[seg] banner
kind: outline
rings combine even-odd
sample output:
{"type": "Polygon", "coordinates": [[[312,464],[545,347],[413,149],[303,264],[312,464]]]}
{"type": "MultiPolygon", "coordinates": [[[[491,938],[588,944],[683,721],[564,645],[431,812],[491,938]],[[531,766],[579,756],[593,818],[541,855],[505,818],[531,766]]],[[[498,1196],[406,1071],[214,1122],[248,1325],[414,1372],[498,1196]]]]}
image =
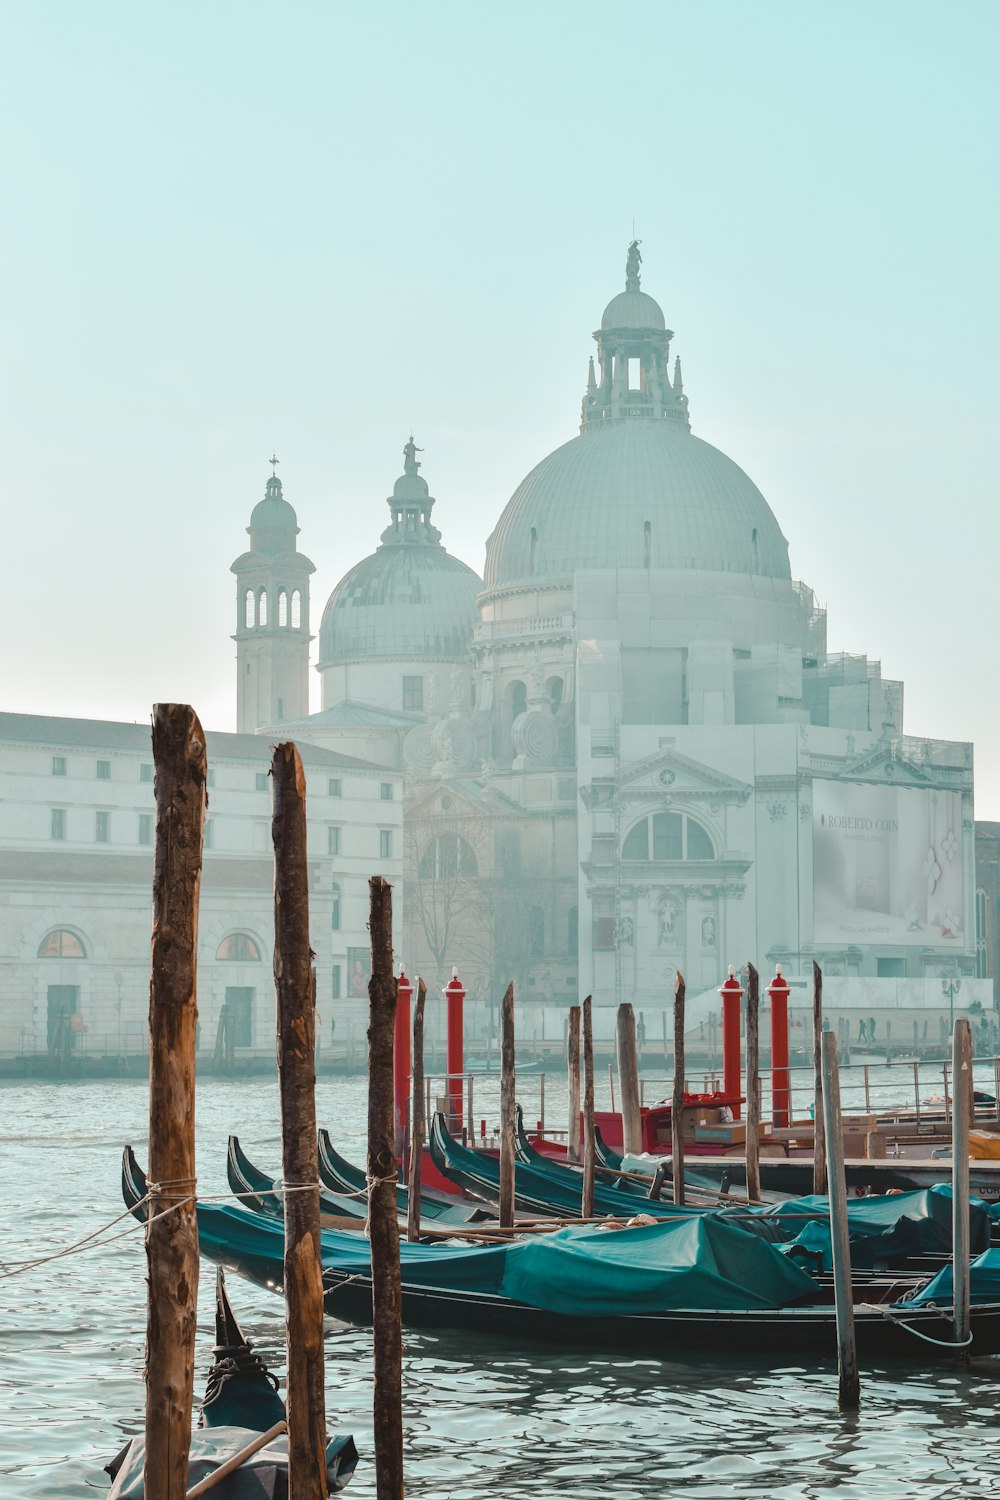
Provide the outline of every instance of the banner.
{"type": "Polygon", "coordinates": [[[817,780],[813,784],[814,941],[818,944],[965,946],[961,803],[959,793],[817,780]]]}

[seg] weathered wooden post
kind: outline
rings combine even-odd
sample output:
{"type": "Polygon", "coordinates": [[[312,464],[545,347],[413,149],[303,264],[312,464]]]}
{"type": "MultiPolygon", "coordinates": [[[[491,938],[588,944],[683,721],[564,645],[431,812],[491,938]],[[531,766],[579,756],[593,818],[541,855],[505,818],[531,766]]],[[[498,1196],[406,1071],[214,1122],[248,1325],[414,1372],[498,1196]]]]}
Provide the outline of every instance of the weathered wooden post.
{"type": "Polygon", "coordinates": [[[827,1154],[823,1099],[823,1028],[822,973],[818,964],[813,959],[813,1038],[814,1060],[814,1152],[813,1193],[819,1195],[825,1193],[827,1186],[827,1154]]]}
{"type": "Polygon", "coordinates": [[[838,1344],[839,1406],[846,1411],[858,1410],[860,1402],[860,1390],[855,1338],[846,1188],[840,1101],[837,1038],[832,1031],[821,1035],[823,1105],[828,1153],[828,1181],[837,1338],[838,1344]]]}
{"type": "Polygon", "coordinates": [[[401,1287],[396,1192],[397,1182],[393,1135],[393,1044],[395,1023],[396,983],[393,972],[391,887],[381,876],[369,879],[372,968],[370,984],[368,1143],[368,1233],[370,1238],[373,1295],[374,1433],[377,1500],[401,1500],[404,1493],[402,1413],[402,1348],[401,1287]]]}
{"type": "Polygon", "coordinates": [[[581,1014],[579,1006],[570,1006],[567,1039],[568,1094],[567,1160],[574,1163],[579,1162],[581,1154],[580,1105],[580,1036],[581,1014]]]}
{"type": "Polygon", "coordinates": [[[150,1004],[149,1217],[145,1237],[148,1272],[144,1493],[152,1500],[182,1500],[186,1492],[192,1414],[199,1255],[195,1202],[195,1147],[196,961],[207,773],[205,739],[197,714],[186,705],[158,704],[152,712],[152,747],[155,770],[156,836],[153,883],[150,1004]]]}
{"type": "Polygon", "coordinates": [[[284,1198],[284,1285],[286,1306],[289,1491],[299,1500],[327,1500],[323,1323],[324,1315],[320,1240],[320,1219],[315,1100],[315,982],[309,933],[306,786],[301,760],[293,743],[277,744],[272,757],[275,940],[274,969],[277,1000],[277,1059],[281,1102],[283,1183],[289,1189],[284,1198]]]}
{"type": "Polygon", "coordinates": [[[686,987],[683,975],[678,971],[676,975],[674,1002],[674,1070],[671,1115],[671,1139],[673,1203],[683,1205],[685,1201],[683,1123],[684,1110],[685,1048],[684,1036],[686,987]]]}
{"type": "Polygon", "coordinates": [[[761,1117],[761,1096],[759,1066],[759,974],[751,962],[748,966],[746,1001],[746,1083],[747,1107],[745,1153],[746,1184],[748,1201],[752,1202],[760,1200],[759,1140],[761,1117]]]}
{"type": "Polygon", "coordinates": [[[970,1207],[969,1136],[973,1110],[972,1051],[971,1027],[967,1018],[958,1018],[955,1023],[953,1036],[952,1191],[953,1225],[953,1314],[956,1343],[963,1346],[959,1353],[961,1360],[967,1360],[970,1328],[970,1207]]]}
{"type": "Polygon", "coordinates": [[[638,1076],[638,1065],[636,1041],[636,1024],[633,1005],[627,1001],[618,1006],[616,1020],[616,1050],[621,1100],[621,1112],[623,1139],[623,1150],[626,1155],[637,1155],[642,1153],[642,1131],[638,1076]]]}
{"type": "Polygon", "coordinates": [[[514,1018],[514,985],[510,983],[502,1001],[500,1013],[501,1033],[501,1102],[500,1141],[499,1221],[502,1228],[509,1228],[513,1225],[515,1190],[515,1120],[516,1098],[514,1018]]]}
{"type": "Polygon", "coordinates": [[[412,1110],[408,1192],[407,1239],[416,1242],[420,1232],[420,1197],[422,1153],[426,1128],[424,1092],[424,1017],[426,997],[426,984],[418,976],[418,991],[413,1021],[412,1044],[412,1110]]]}
{"type": "Polygon", "coordinates": [[[405,1154],[412,1132],[409,1107],[411,1060],[410,1005],[413,987],[402,968],[396,982],[396,1001],[394,1043],[394,1147],[396,1157],[405,1165],[405,1154]]]}
{"type": "Polygon", "coordinates": [[[584,1067],[584,1128],[583,1151],[583,1181],[581,1205],[581,1217],[586,1220],[593,1217],[596,1164],[595,1103],[594,1064],[592,1022],[592,997],[588,995],[583,1001],[582,1013],[584,1067]]]}

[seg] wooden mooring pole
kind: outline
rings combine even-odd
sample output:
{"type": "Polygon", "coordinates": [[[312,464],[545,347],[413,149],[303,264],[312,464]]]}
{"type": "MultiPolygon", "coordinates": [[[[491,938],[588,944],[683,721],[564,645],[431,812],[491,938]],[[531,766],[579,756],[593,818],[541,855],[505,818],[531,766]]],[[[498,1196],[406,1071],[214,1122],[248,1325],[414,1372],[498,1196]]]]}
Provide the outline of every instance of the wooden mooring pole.
{"type": "Polygon", "coordinates": [[[616,1020],[616,1050],[620,1093],[623,1142],[623,1150],[626,1155],[637,1155],[642,1153],[642,1135],[635,1014],[631,1003],[623,1002],[618,1006],[616,1020]]]}
{"type": "Polygon", "coordinates": [[[150,996],[149,1215],[145,1238],[148,1272],[144,1494],[152,1500],[183,1500],[186,1490],[192,1415],[199,1256],[195,1200],[195,1137],[196,971],[199,899],[206,800],[207,769],[204,733],[192,708],[164,703],[153,708],[152,747],[155,770],[156,836],[152,898],[152,939],[150,996]]]}
{"type": "Polygon", "coordinates": [[[571,1006],[569,1010],[567,1040],[568,1104],[567,1157],[570,1162],[579,1163],[581,1155],[580,1105],[581,1101],[580,1078],[580,1040],[581,1012],[579,1006],[571,1006]]]}
{"type": "Polygon", "coordinates": [[[954,1024],[952,1078],[953,1091],[952,1132],[953,1285],[953,1313],[956,1344],[960,1344],[959,1359],[968,1360],[968,1342],[970,1330],[970,1210],[969,1135],[973,1113],[972,1037],[969,1019],[959,1017],[954,1024]]]}
{"type": "Polygon", "coordinates": [[[583,1001],[582,1016],[584,1067],[584,1129],[583,1152],[583,1180],[581,1210],[581,1218],[586,1219],[593,1217],[593,1211],[596,1163],[594,1055],[593,1050],[592,1017],[592,997],[588,995],[583,1001]]]}
{"type": "Polygon", "coordinates": [[[746,1185],[748,1201],[753,1202],[760,1200],[760,1179],[759,1146],[761,1115],[761,1094],[759,1064],[759,975],[752,962],[748,967],[746,1002],[746,1086],[747,1106],[745,1152],[746,1185]]]}
{"type": "Polygon", "coordinates": [[[374,1434],[377,1500],[401,1500],[404,1493],[402,1413],[402,1316],[393,1119],[393,1048],[397,983],[392,973],[392,889],[380,875],[369,880],[372,969],[370,983],[368,1146],[368,1231],[371,1248],[373,1306],[374,1434]]]}
{"type": "Polygon", "coordinates": [[[281,1110],[284,1199],[284,1285],[286,1305],[288,1455],[290,1493],[298,1500],[327,1500],[323,1321],[324,1313],[320,1241],[320,1217],[315,1104],[315,984],[309,930],[308,877],[305,775],[294,743],[276,745],[272,758],[275,940],[274,969],[277,1000],[277,1057],[281,1110]]]}
{"type": "Polygon", "coordinates": [[[674,1001],[674,1069],[671,1114],[671,1163],[673,1202],[679,1206],[685,1203],[683,1126],[684,1119],[685,1044],[684,1037],[686,985],[683,976],[679,970],[676,975],[674,1001]]]}
{"type": "Polygon", "coordinates": [[[424,1090],[424,1022],[427,987],[422,979],[418,977],[416,1004],[413,1019],[412,1044],[412,1077],[411,1136],[408,1185],[407,1239],[412,1242],[418,1241],[420,1232],[420,1201],[422,1153],[426,1128],[424,1090]]]}
{"type": "Polygon", "coordinates": [[[837,1036],[831,1031],[821,1035],[822,1100],[827,1146],[829,1203],[838,1352],[839,1404],[843,1411],[856,1411],[860,1404],[860,1388],[856,1349],[846,1190],[839,1082],[837,1036]]]}
{"type": "Polygon", "coordinates": [[[513,1224],[515,1190],[516,1090],[515,1067],[514,1006],[514,985],[510,983],[503,999],[500,1012],[501,1034],[501,1101],[500,1144],[499,1221],[501,1227],[508,1228],[513,1224]]]}
{"type": "Polygon", "coordinates": [[[824,1092],[823,1081],[824,1077],[822,1056],[823,1040],[822,972],[818,964],[813,959],[813,1039],[814,1061],[814,1147],[813,1192],[818,1195],[825,1194],[827,1187],[827,1153],[823,1098],[824,1092]]]}

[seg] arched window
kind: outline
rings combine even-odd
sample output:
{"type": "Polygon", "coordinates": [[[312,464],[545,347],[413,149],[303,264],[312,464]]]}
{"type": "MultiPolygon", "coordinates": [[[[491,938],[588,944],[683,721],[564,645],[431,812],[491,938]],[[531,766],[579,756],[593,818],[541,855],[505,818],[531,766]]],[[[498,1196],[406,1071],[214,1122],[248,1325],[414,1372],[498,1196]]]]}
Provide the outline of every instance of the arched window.
{"type": "Polygon", "coordinates": [[[420,861],[419,874],[422,879],[438,879],[476,876],[478,872],[476,857],[469,843],[459,835],[445,834],[433,839],[428,845],[420,861]]]}
{"type": "Polygon", "coordinates": [[[529,952],[532,957],[541,957],[544,953],[545,944],[544,939],[544,915],[540,906],[534,906],[530,908],[528,920],[528,942],[529,952]]]}
{"type": "Polygon", "coordinates": [[[226,936],[219,945],[215,955],[217,960],[233,962],[260,962],[261,952],[255,939],[245,932],[235,932],[226,936]]]}
{"type": "Polygon", "coordinates": [[[332,917],[331,926],[333,931],[341,931],[341,886],[335,882],[332,887],[332,917]]]}
{"type": "Polygon", "coordinates": [[[267,591],[263,588],[258,595],[258,625],[263,627],[267,625],[268,621],[267,606],[267,591]]]}
{"type": "Polygon", "coordinates": [[[55,929],[46,935],[39,946],[37,957],[42,958],[83,959],[87,956],[81,939],[69,929],[55,929]]]}
{"type": "Polygon", "coordinates": [[[292,629],[301,629],[301,591],[295,590],[292,594],[291,599],[290,622],[292,629]]]}
{"type": "Polygon", "coordinates": [[[626,861],[651,861],[706,860],[714,859],[715,855],[710,837],[701,825],[684,814],[673,812],[655,813],[645,818],[631,829],[623,843],[622,858],[626,861]]]}
{"type": "Polygon", "coordinates": [[[252,590],[247,589],[244,598],[244,624],[246,628],[253,628],[255,620],[255,598],[252,590]]]}
{"type": "Polygon", "coordinates": [[[277,623],[280,628],[287,628],[289,619],[288,602],[288,597],[285,590],[281,589],[278,594],[277,605],[277,623]]]}

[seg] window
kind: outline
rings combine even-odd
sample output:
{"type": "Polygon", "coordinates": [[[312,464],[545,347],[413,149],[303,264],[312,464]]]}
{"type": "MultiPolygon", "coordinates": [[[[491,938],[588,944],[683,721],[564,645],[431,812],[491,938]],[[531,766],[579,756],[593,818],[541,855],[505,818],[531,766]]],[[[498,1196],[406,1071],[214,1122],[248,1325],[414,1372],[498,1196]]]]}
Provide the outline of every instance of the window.
{"type": "Polygon", "coordinates": [[[328,825],[328,853],[332,855],[340,855],[341,851],[341,830],[340,826],[334,825],[328,825]]]}
{"type": "Polygon", "coordinates": [[[419,712],[424,709],[423,680],[422,676],[408,676],[404,675],[402,680],[403,710],[419,712]]]}
{"type": "Polygon", "coordinates": [[[383,829],[379,833],[379,854],[381,859],[388,859],[392,857],[392,831],[383,829]]]}
{"type": "Polygon", "coordinates": [[[613,916],[599,916],[594,918],[593,935],[593,946],[595,951],[614,949],[615,944],[614,939],[615,922],[613,916]]]}
{"type": "Polygon", "coordinates": [[[220,961],[245,962],[259,962],[261,958],[260,949],[255,939],[245,932],[234,932],[225,937],[218,946],[215,957],[220,961]]]}
{"type": "Polygon", "coordinates": [[[335,883],[332,887],[332,903],[331,926],[333,931],[341,931],[341,889],[339,885],[335,883]]]}
{"type": "Polygon", "coordinates": [[[245,594],[244,601],[244,626],[248,629],[253,628],[254,624],[255,603],[253,591],[248,589],[245,594]]]}
{"type": "Polygon", "coordinates": [[[342,793],[342,781],[338,778],[330,778],[328,781],[328,795],[331,797],[341,797],[342,793]]]}
{"type": "Polygon", "coordinates": [[[209,850],[214,847],[214,820],[206,820],[204,827],[204,849],[209,850]]]}
{"type": "Polygon", "coordinates": [[[141,783],[152,783],[154,779],[154,768],[152,763],[140,763],[139,770],[139,779],[141,783]]]}
{"type": "Polygon", "coordinates": [[[649,861],[710,860],[715,857],[710,837],[704,828],[694,820],[681,813],[656,813],[644,819],[630,830],[623,844],[622,859],[628,861],[649,861]]]}
{"type": "Polygon", "coordinates": [[[332,968],[332,998],[335,1000],[342,998],[342,970],[340,964],[334,964],[332,968]]]}
{"type": "Polygon", "coordinates": [[[85,959],[86,954],[82,941],[76,934],[66,929],[55,929],[43,939],[38,949],[38,958],[85,959]]]}
{"type": "Polygon", "coordinates": [[[385,801],[393,801],[393,787],[392,783],[380,783],[380,800],[385,801]]]}
{"type": "Polygon", "coordinates": [[[255,776],[255,788],[258,792],[263,791],[267,792],[268,786],[268,773],[262,772],[258,772],[255,776]]]}
{"type": "Polygon", "coordinates": [[[209,788],[214,788],[215,784],[215,773],[214,769],[208,769],[206,773],[206,786],[209,788]]]}
{"type": "Polygon", "coordinates": [[[286,628],[288,624],[288,598],[286,592],[282,589],[278,595],[278,617],[277,621],[279,628],[286,628]]]}
{"type": "Polygon", "coordinates": [[[138,818],[138,843],[141,845],[151,845],[153,832],[153,818],[151,814],[140,814],[138,818]]]}
{"type": "Polygon", "coordinates": [[[67,767],[66,758],[62,756],[52,756],[52,776],[66,776],[67,772],[67,767]]]}
{"type": "Polygon", "coordinates": [[[66,840],[66,810],[59,808],[52,808],[51,813],[50,838],[54,840],[66,840]]]}
{"type": "Polygon", "coordinates": [[[258,625],[262,627],[266,626],[268,622],[267,617],[267,595],[266,590],[261,590],[258,599],[258,625]]]}
{"type": "Polygon", "coordinates": [[[301,628],[301,607],[302,603],[300,591],[296,590],[291,597],[290,623],[292,628],[297,630],[301,628]]]}
{"type": "Polygon", "coordinates": [[[111,763],[107,760],[98,760],[96,763],[96,779],[103,780],[111,780],[111,763]]]}
{"type": "Polygon", "coordinates": [[[95,841],[101,843],[108,843],[110,840],[110,812],[106,811],[97,811],[95,818],[95,841]]]}
{"type": "Polygon", "coordinates": [[[476,876],[478,872],[476,857],[469,843],[459,835],[445,834],[434,839],[427,847],[420,861],[419,872],[421,878],[432,879],[453,878],[457,876],[470,877],[476,876]]]}

